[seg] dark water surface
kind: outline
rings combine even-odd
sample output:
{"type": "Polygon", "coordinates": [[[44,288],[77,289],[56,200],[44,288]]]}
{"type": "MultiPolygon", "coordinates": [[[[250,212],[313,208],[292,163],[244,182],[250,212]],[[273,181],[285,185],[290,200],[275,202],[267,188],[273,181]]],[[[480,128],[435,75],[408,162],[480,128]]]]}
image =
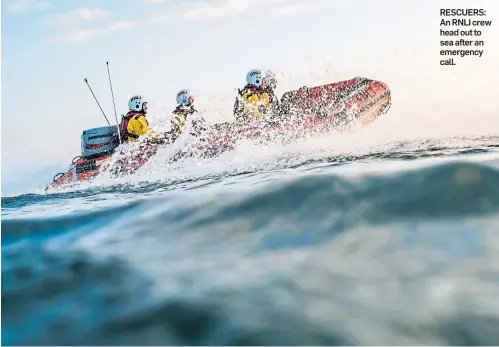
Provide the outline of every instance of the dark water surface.
{"type": "Polygon", "coordinates": [[[388,148],[363,153],[274,158],[272,166],[251,166],[195,176],[93,185],[47,194],[34,193],[2,198],[2,340],[3,345],[331,345],[374,344],[499,345],[499,138],[476,138],[467,140],[465,145],[446,146],[429,140],[414,146],[401,143],[388,148]]]}

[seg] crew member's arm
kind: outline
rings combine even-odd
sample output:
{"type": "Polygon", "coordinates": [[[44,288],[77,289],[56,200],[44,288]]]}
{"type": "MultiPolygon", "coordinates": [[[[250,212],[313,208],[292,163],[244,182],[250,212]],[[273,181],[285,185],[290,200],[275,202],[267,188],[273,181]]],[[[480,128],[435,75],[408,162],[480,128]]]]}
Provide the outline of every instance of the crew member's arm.
{"type": "MultiPolygon", "coordinates": [[[[153,130],[149,128],[148,123],[145,117],[142,115],[138,117],[132,117],[128,125],[128,132],[138,137],[144,135],[152,137],[152,142],[157,143],[161,140],[158,133],[154,132],[153,130]]],[[[150,139],[144,138],[143,140],[150,143],[150,139]]]]}

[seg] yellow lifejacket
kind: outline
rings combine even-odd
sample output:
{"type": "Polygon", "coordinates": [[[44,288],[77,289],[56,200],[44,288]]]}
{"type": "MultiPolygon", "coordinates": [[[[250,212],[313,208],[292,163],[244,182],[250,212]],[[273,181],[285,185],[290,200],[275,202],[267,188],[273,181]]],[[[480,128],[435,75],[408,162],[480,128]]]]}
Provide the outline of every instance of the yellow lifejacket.
{"type": "Polygon", "coordinates": [[[247,86],[239,92],[239,97],[236,101],[234,107],[234,111],[236,120],[261,120],[265,119],[270,109],[271,103],[271,96],[265,91],[258,91],[257,89],[247,86]],[[240,103],[239,98],[241,101],[240,103]]]}

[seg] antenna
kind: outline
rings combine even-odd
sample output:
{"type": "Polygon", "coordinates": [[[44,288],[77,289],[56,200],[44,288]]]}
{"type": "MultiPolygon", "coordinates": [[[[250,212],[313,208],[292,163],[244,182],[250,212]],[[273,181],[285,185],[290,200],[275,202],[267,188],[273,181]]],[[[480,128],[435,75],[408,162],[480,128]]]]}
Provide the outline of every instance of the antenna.
{"type": "Polygon", "coordinates": [[[115,114],[116,122],[118,129],[118,135],[120,144],[122,143],[120,131],[119,126],[120,128],[119,124],[117,114],[115,103],[114,94],[112,86],[111,77],[110,75],[109,64],[110,63],[106,62],[107,69],[109,80],[112,97],[114,109],[115,114]]]}
{"type": "Polygon", "coordinates": [[[91,92],[94,97],[94,98],[100,109],[108,124],[109,126],[110,124],[110,123],[105,114],[97,99],[90,86],[88,82],[88,80],[86,77],[84,80],[86,83],[91,92]]]}

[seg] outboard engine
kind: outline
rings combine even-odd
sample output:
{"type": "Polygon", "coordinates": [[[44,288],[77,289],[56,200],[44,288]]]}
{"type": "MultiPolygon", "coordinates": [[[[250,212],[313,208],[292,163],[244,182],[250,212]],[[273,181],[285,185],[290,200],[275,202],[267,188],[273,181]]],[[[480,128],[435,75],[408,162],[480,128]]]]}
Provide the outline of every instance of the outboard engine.
{"type": "Polygon", "coordinates": [[[118,129],[116,125],[107,126],[85,130],[81,136],[81,157],[86,159],[95,158],[100,156],[109,155],[120,145],[118,134],[118,129]]]}

